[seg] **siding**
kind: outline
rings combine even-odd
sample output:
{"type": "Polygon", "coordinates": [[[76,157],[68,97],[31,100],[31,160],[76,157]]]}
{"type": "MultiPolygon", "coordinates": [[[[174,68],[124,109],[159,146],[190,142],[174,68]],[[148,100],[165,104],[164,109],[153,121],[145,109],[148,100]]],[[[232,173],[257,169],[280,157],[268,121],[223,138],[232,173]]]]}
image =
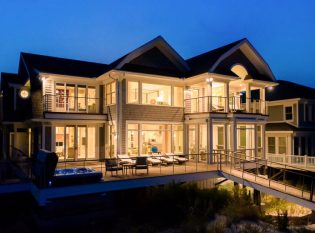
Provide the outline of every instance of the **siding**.
{"type": "Polygon", "coordinates": [[[33,118],[42,118],[43,114],[43,107],[42,96],[42,92],[39,90],[36,91],[31,93],[32,105],[32,112],[33,118]]]}
{"type": "Polygon", "coordinates": [[[279,105],[275,106],[270,106],[268,107],[269,119],[270,122],[275,121],[281,121],[285,120],[283,118],[283,105],[279,105]]]}

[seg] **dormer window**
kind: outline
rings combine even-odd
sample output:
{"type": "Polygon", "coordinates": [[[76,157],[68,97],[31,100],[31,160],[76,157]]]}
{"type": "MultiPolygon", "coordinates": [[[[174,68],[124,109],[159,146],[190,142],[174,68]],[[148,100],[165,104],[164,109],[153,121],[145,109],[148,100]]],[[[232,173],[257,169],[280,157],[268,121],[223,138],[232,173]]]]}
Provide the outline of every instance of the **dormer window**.
{"type": "Polygon", "coordinates": [[[292,106],[286,106],[285,109],[285,120],[289,120],[287,121],[293,120],[293,111],[292,106]]]}

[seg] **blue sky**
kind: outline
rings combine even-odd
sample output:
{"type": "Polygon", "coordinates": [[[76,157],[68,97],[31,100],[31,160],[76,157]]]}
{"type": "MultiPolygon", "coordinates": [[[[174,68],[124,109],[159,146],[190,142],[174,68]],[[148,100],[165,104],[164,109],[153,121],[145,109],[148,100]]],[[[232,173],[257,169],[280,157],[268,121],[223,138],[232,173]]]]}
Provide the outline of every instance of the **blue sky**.
{"type": "Polygon", "coordinates": [[[315,62],[315,11],[315,0],[309,0],[211,0],[193,0],[189,1],[179,0],[126,0],[122,1],[100,0],[28,0],[0,0],[0,72],[16,72],[20,51],[105,63],[109,63],[158,35],[162,35],[184,58],[188,58],[239,39],[247,37],[269,64],[277,79],[284,79],[315,87],[315,72],[313,63],[315,62]]]}

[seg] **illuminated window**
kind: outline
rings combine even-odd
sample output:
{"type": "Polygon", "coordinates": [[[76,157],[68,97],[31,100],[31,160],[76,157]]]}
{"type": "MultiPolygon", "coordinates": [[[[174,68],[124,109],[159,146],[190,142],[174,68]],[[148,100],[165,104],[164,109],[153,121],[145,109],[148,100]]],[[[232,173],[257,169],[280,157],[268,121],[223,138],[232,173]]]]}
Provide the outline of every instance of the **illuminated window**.
{"type": "Polygon", "coordinates": [[[276,142],[275,137],[268,137],[268,153],[270,153],[275,154],[276,152],[276,142]]]}
{"type": "Polygon", "coordinates": [[[159,105],[171,105],[171,86],[164,85],[152,84],[143,83],[142,86],[142,104],[159,105]]]}
{"type": "Polygon", "coordinates": [[[281,154],[286,154],[286,137],[279,137],[278,140],[278,153],[281,154]]]}
{"type": "Polygon", "coordinates": [[[128,103],[139,103],[139,83],[137,82],[132,81],[128,81],[128,103]]]}
{"type": "Polygon", "coordinates": [[[231,68],[231,71],[237,75],[239,77],[243,79],[248,75],[248,73],[245,67],[239,64],[235,65],[231,68]]]}
{"type": "Polygon", "coordinates": [[[183,98],[184,92],[182,87],[174,87],[174,94],[173,99],[174,97],[173,103],[174,101],[174,106],[179,107],[183,107],[183,98]]]}
{"type": "Polygon", "coordinates": [[[109,105],[116,104],[116,84],[117,83],[113,82],[106,85],[106,105],[109,105]]]}

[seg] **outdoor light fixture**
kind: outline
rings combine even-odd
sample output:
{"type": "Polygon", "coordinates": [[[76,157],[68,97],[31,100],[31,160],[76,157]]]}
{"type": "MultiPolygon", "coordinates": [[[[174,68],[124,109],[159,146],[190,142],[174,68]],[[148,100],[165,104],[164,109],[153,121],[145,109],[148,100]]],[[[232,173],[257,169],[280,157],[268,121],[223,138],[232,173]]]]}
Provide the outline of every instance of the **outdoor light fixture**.
{"type": "Polygon", "coordinates": [[[22,99],[26,99],[30,97],[30,93],[29,89],[24,87],[25,88],[21,88],[19,92],[19,94],[22,99]]]}
{"type": "Polygon", "coordinates": [[[213,81],[213,78],[207,78],[206,81],[207,82],[209,83],[213,81]]]}
{"type": "Polygon", "coordinates": [[[269,86],[267,89],[270,91],[274,90],[273,89],[273,86],[269,86]]]}

